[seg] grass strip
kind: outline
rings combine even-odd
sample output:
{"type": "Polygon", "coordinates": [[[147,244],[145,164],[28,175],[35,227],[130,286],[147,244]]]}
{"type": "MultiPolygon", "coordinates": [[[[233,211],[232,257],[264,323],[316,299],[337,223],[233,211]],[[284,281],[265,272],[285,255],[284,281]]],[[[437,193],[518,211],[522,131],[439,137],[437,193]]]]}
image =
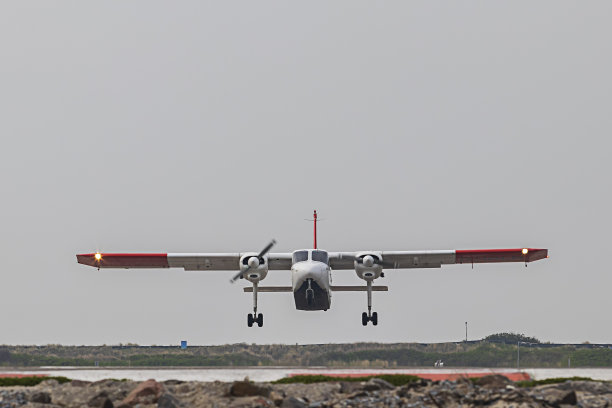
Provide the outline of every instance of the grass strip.
{"type": "Polygon", "coordinates": [[[60,376],[30,376],[26,377],[0,377],[0,387],[7,386],[33,386],[37,385],[43,381],[48,380],[57,380],[60,384],[72,381],[72,380],[66,377],[60,376]]]}
{"type": "Polygon", "coordinates": [[[396,386],[401,386],[412,382],[419,381],[419,377],[411,375],[395,374],[383,374],[379,375],[375,375],[358,377],[340,377],[320,375],[299,375],[290,377],[286,377],[273,382],[275,384],[288,384],[299,383],[308,384],[326,382],[356,382],[367,381],[373,378],[378,378],[386,381],[396,386]]]}

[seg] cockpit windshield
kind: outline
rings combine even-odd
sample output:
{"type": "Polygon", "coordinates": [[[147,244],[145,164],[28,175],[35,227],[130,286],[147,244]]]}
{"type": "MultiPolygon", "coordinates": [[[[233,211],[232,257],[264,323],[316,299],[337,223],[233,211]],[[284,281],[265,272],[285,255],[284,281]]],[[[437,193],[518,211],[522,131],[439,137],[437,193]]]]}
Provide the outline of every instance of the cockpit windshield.
{"type": "Polygon", "coordinates": [[[313,250],[312,253],[312,260],[315,261],[322,262],[326,264],[328,264],[328,254],[326,251],[320,250],[313,250]]]}
{"type": "Polygon", "coordinates": [[[299,250],[301,251],[296,251],[293,253],[293,257],[292,262],[294,264],[298,262],[307,261],[308,259],[308,251],[304,250],[299,250]]]}

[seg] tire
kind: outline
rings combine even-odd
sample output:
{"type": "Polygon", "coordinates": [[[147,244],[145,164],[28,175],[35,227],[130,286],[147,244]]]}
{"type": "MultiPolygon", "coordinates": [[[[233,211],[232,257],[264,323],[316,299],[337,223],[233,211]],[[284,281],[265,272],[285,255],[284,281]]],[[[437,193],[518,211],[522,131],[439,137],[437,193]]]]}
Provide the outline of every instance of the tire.
{"type": "Polygon", "coordinates": [[[252,327],[254,322],[254,319],[252,314],[248,314],[247,322],[248,326],[248,327],[252,327]]]}
{"type": "Polygon", "coordinates": [[[378,316],[377,312],[373,312],[372,315],[371,320],[374,326],[376,326],[378,322],[378,316]]]}
{"type": "Polygon", "coordinates": [[[369,320],[366,312],[363,312],[362,315],[362,325],[365,326],[367,325],[368,321],[369,320]]]}
{"type": "Polygon", "coordinates": [[[259,327],[262,327],[263,325],[263,314],[259,313],[257,319],[257,323],[259,327]]]}

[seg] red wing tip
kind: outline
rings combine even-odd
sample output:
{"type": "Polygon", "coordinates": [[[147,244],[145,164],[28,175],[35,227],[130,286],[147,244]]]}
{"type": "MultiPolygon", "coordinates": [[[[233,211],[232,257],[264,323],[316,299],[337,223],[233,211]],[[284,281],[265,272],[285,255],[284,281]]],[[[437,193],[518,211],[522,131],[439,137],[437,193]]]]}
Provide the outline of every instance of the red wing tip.
{"type": "Polygon", "coordinates": [[[521,252],[526,249],[528,252],[547,251],[549,249],[541,248],[530,248],[527,247],[523,248],[514,248],[506,249],[508,248],[487,249],[483,249],[461,250],[456,250],[456,253],[504,253],[511,252],[509,253],[517,252],[521,252]]]}
{"type": "Polygon", "coordinates": [[[76,257],[95,257],[95,255],[99,254],[104,257],[112,256],[115,257],[164,257],[168,255],[165,253],[91,253],[87,254],[77,254],[76,257]]]}
{"type": "Polygon", "coordinates": [[[548,258],[548,249],[540,248],[513,248],[509,249],[486,249],[464,250],[455,250],[457,264],[458,263],[475,263],[498,262],[530,262],[548,258]]]}
{"type": "Polygon", "coordinates": [[[92,266],[99,268],[104,267],[110,268],[115,267],[127,268],[132,267],[168,267],[167,253],[89,253],[87,254],[76,254],[77,262],[81,264],[92,266]]]}

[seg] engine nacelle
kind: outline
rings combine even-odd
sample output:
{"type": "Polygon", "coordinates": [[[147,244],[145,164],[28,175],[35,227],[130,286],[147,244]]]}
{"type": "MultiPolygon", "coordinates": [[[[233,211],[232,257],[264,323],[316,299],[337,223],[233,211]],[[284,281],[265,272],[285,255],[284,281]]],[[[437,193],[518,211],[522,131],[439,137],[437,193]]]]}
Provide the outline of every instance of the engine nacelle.
{"type": "Polygon", "coordinates": [[[383,267],[380,263],[382,262],[382,254],[375,252],[361,252],[356,255],[354,263],[355,270],[358,277],[364,280],[368,281],[372,281],[380,277],[383,271],[383,267]]]}
{"type": "Polygon", "coordinates": [[[268,258],[267,254],[259,258],[258,257],[258,253],[252,252],[254,253],[246,253],[241,256],[239,264],[242,275],[243,278],[248,280],[253,283],[256,283],[262,280],[267,276],[268,270],[268,258]]]}

